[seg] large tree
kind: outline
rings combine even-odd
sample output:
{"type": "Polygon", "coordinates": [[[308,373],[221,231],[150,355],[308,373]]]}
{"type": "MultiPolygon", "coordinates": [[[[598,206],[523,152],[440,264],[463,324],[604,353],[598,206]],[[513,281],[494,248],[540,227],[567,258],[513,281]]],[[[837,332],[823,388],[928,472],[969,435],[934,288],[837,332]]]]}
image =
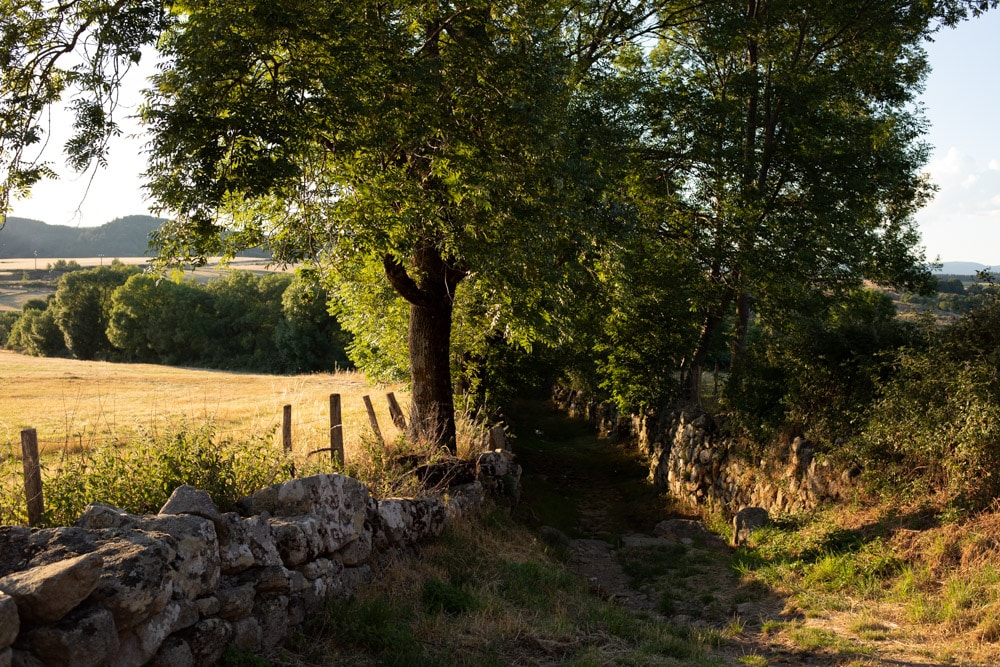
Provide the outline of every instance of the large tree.
{"type": "Polygon", "coordinates": [[[920,138],[925,126],[915,99],[928,68],[923,43],[940,25],[985,8],[986,3],[843,0],[723,0],[705,3],[664,3],[685,19],[661,33],[650,59],[652,70],[647,101],[651,130],[642,195],[663,201],[660,242],[687,253],[702,265],[693,298],[700,316],[700,335],[685,357],[682,372],[683,394],[696,399],[704,361],[719,341],[725,322],[735,313],[730,343],[735,360],[740,357],[752,309],[775,316],[812,292],[832,293],[854,287],[863,279],[917,285],[928,279],[912,215],[933,190],[921,172],[928,153],[920,138]]]}
{"type": "Polygon", "coordinates": [[[387,283],[409,303],[408,347],[412,388],[411,424],[414,437],[453,446],[455,433],[450,340],[455,299],[459,285],[475,283],[478,296],[499,307],[517,293],[540,309],[543,289],[575,265],[597,234],[603,207],[599,151],[610,135],[606,115],[587,95],[589,79],[628,30],[639,30],[645,15],[637,8],[566,3],[561,1],[434,3],[362,0],[349,3],[330,1],[217,0],[178,4],[180,16],[161,44],[167,60],[144,114],[154,132],[151,190],[158,200],[178,215],[158,236],[163,256],[186,259],[262,242],[284,259],[312,261],[322,268],[362,256],[380,262],[387,283]]]}

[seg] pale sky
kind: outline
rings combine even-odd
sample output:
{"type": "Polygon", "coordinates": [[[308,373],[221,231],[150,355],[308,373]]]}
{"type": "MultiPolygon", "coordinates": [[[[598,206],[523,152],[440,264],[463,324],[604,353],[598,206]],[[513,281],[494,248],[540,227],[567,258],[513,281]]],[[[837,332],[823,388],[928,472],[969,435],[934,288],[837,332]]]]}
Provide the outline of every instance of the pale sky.
{"type": "MultiPolygon", "coordinates": [[[[916,216],[929,260],[978,262],[1000,268],[1000,10],[995,10],[980,18],[962,23],[957,29],[942,31],[928,49],[932,69],[923,99],[931,126],[927,139],[934,148],[927,170],[941,189],[933,202],[916,216]]],[[[98,171],[87,193],[90,175],[76,176],[56,157],[49,157],[62,180],[37,185],[30,200],[15,202],[11,215],[38,219],[54,225],[96,226],[125,215],[148,213],[149,202],[144,201],[139,177],[145,167],[139,126],[131,121],[122,123],[126,135],[113,142],[108,168],[98,171]]],[[[54,121],[50,146],[60,146],[66,141],[69,129],[54,121]]],[[[140,73],[131,80],[131,90],[123,93],[122,100],[136,100],[144,82],[140,73]]],[[[122,118],[134,112],[134,101],[120,110],[122,118]]]]}

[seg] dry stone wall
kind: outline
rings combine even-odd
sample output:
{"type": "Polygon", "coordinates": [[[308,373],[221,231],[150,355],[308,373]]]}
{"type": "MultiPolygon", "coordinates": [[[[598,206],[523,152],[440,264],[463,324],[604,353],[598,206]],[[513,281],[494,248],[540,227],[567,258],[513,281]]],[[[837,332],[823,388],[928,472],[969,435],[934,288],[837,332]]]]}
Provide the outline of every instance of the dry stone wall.
{"type": "Polygon", "coordinates": [[[419,542],[439,535],[450,520],[478,511],[490,491],[517,494],[521,472],[508,453],[499,450],[482,455],[476,465],[476,480],[448,490],[448,497],[374,499],[362,483],[342,475],[321,475],[293,480],[262,489],[241,503],[239,512],[220,513],[205,492],[188,486],[178,488],[157,515],[136,516],[106,505],[91,504],[73,527],[42,529],[0,526],[0,667],[70,666],[74,667],[155,665],[174,667],[210,665],[219,661],[228,645],[258,654],[279,644],[289,632],[331,599],[349,597],[361,583],[371,579],[382,565],[412,550],[419,542]]]}
{"type": "Polygon", "coordinates": [[[761,507],[771,514],[792,513],[810,510],[825,502],[845,499],[854,493],[860,472],[858,468],[839,468],[816,454],[812,444],[800,436],[786,446],[772,446],[760,461],[748,461],[739,454],[739,444],[724,435],[710,416],[673,408],[643,415],[621,415],[611,405],[595,402],[580,392],[559,388],[554,393],[555,402],[572,416],[585,419],[599,432],[633,444],[648,460],[651,482],[691,508],[707,505],[717,507],[730,516],[747,507],[761,507]]]}
{"type": "Polygon", "coordinates": [[[812,444],[799,436],[786,447],[774,446],[769,448],[766,456],[758,461],[748,461],[738,455],[738,444],[722,435],[708,415],[692,416],[683,412],[676,412],[670,415],[662,436],[654,441],[648,449],[650,476],[655,485],[691,506],[710,505],[721,508],[730,516],[747,507],[763,508],[771,514],[796,513],[810,510],[825,502],[847,499],[855,489],[859,469],[842,470],[815,455],[812,444]]]}

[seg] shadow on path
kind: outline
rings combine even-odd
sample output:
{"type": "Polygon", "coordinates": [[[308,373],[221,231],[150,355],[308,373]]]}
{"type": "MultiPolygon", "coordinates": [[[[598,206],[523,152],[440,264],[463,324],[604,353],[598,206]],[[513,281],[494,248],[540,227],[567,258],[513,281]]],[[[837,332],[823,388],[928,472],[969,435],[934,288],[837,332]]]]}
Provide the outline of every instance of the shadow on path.
{"type": "Polygon", "coordinates": [[[636,450],[617,446],[612,440],[597,437],[585,422],[568,418],[547,401],[523,401],[512,410],[513,449],[523,469],[523,491],[515,518],[534,529],[576,572],[588,580],[592,592],[634,611],[692,631],[715,633],[717,646],[711,654],[725,664],[774,666],[779,665],[859,666],[868,665],[924,666],[943,664],[905,650],[853,640],[843,628],[823,626],[823,619],[808,619],[786,598],[763,583],[739,575],[734,567],[736,552],[702,525],[699,517],[681,511],[647,482],[648,470],[636,450]]]}

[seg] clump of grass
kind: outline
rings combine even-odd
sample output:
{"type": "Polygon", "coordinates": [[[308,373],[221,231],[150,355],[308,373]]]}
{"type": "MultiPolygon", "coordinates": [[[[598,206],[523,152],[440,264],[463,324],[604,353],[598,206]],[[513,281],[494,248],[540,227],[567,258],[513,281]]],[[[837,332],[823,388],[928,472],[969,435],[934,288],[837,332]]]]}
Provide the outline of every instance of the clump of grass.
{"type": "Polygon", "coordinates": [[[425,610],[430,613],[443,613],[451,615],[457,615],[471,611],[478,605],[474,596],[460,586],[434,578],[424,582],[421,591],[421,599],[425,610]]]}
{"type": "Polygon", "coordinates": [[[883,622],[877,619],[869,612],[865,612],[850,624],[849,629],[863,640],[870,641],[880,641],[888,639],[891,634],[891,628],[883,622]]]}
{"type": "MultiPolygon", "coordinates": [[[[353,660],[353,653],[373,656],[380,665],[396,665],[429,664],[425,649],[418,640],[410,624],[416,611],[407,604],[376,597],[367,597],[348,601],[335,601],[327,606],[324,612],[312,618],[304,630],[306,638],[300,648],[310,653],[314,653],[316,647],[310,645],[316,641],[323,642],[323,648],[312,659],[353,660]]],[[[293,651],[302,639],[290,644],[293,651]]]]}

